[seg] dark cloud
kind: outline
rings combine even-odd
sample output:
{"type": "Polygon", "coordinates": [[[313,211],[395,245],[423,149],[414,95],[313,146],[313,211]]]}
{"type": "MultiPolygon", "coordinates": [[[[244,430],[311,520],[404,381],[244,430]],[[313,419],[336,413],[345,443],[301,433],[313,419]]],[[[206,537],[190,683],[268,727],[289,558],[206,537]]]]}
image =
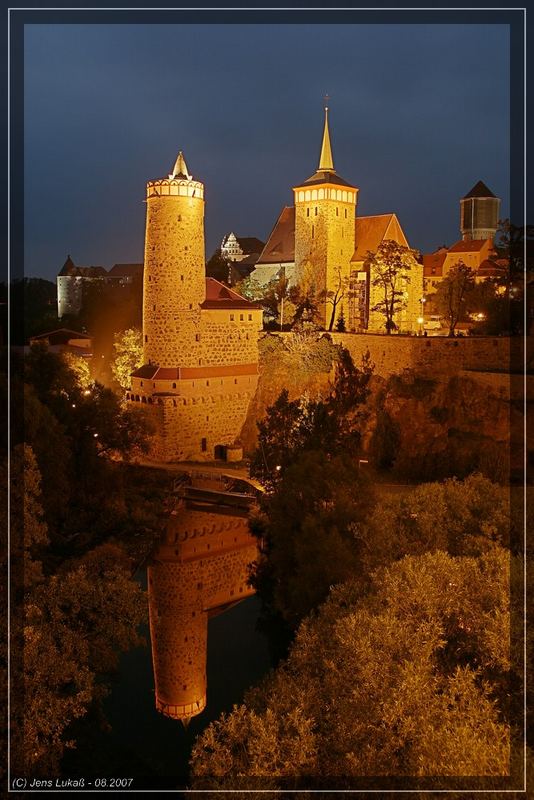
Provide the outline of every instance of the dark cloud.
{"type": "Polygon", "coordinates": [[[206,247],[209,256],[226,231],[266,238],[283,204],[292,204],[292,187],[314,171],[319,151],[322,122],[322,95],[329,92],[335,168],[360,189],[359,213],[397,212],[412,245],[427,251],[458,238],[458,199],[480,178],[503,200],[502,215],[508,214],[509,154],[509,68],[508,27],[493,25],[84,25],[27,26],[25,40],[25,172],[26,274],[54,278],[68,251],[78,263],[104,264],[142,259],[144,228],[144,182],[167,173],[179,148],[184,150],[191,172],[206,183],[206,247]]]}

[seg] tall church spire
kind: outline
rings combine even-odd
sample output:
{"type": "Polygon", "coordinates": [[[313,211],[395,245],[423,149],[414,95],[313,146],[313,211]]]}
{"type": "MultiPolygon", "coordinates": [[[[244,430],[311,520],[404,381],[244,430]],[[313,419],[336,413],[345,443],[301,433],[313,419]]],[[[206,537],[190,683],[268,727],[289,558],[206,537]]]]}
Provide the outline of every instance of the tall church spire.
{"type": "Polygon", "coordinates": [[[325,117],[323,137],[320,158],[318,169],[332,171],[334,170],[328,123],[328,107],[326,104],[325,109],[325,117]]]}

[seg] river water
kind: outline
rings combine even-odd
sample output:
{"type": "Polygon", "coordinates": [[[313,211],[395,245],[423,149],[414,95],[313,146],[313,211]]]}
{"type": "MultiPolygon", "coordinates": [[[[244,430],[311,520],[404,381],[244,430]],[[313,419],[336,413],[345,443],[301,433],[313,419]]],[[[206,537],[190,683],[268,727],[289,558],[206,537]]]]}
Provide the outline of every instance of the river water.
{"type": "MultiPolygon", "coordinates": [[[[187,730],[181,722],[167,718],[156,711],[154,701],[154,686],[148,625],[142,632],[147,641],[147,646],[130,651],[121,657],[119,673],[104,707],[105,715],[112,729],[106,738],[108,746],[124,753],[120,761],[123,775],[129,763],[137,780],[146,775],[145,786],[186,785],[190,752],[195,739],[213,719],[242,701],[246,690],[259,682],[270,669],[271,663],[266,637],[255,630],[260,607],[259,600],[253,595],[227,611],[209,620],[208,629],[207,690],[207,708],[191,721],[187,730]]],[[[146,575],[141,581],[146,590],[146,575]]]]}

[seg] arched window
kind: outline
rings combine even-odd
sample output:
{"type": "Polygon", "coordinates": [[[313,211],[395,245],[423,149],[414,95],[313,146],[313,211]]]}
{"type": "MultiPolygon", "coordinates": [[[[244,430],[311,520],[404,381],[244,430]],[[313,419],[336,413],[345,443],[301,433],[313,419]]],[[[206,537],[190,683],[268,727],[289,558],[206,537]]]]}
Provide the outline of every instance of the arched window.
{"type": "Polygon", "coordinates": [[[313,200],[317,200],[317,190],[312,190],[311,198],[313,202],[313,200]]]}

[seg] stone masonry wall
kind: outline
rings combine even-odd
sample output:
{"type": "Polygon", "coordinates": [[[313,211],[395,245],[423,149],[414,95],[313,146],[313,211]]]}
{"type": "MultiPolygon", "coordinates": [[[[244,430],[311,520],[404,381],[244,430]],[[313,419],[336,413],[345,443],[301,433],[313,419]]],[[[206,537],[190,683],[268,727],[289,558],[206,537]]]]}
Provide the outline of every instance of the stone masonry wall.
{"type": "MultiPolygon", "coordinates": [[[[336,291],[340,279],[348,279],[350,272],[350,262],[354,252],[355,220],[355,203],[337,200],[316,199],[304,202],[295,202],[295,262],[298,283],[306,283],[309,278],[304,272],[309,269],[317,291],[336,291]],[[307,261],[311,266],[307,267],[307,261]]],[[[333,306],[327,303],[323,303],[318,307],[323,326],[328,327],[333,306]]]]}
{"type": "Polygon", "coordinates": [[[253,364],[257,363],[258,357],[257,339],[259,330],[262,325],[262,310],[252,310],[242,309],[206,310],[201,311],[201,344],[202,356],[205,364],[214,365],[253,364]]]}
{"type": "MultiPolygon", "coordinates": [[[[200,354],[200,344],[195,337],[200,332],[200,313],[199,304],[205,299],[204,200],[200,197],[174,195],[164,196],[151,195],[149,185],[146,222],[143,310],[144,364],[151,363],[164,367],[198,366],[200,354]]],[[[196,182],[183,182],[190,186],[197,186],[196,182]]]]}

